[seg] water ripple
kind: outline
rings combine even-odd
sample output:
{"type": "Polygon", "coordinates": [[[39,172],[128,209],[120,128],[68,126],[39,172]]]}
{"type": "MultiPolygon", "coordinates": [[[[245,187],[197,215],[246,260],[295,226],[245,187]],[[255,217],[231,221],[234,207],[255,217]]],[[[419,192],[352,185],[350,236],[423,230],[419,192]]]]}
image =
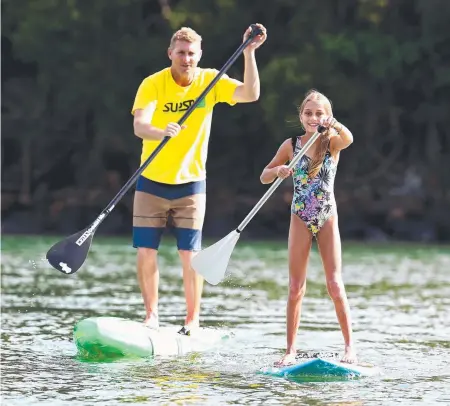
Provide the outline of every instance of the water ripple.
{"type": "MultiPolygon", "coordinates": [[[[142,320],[143,306],[135,275],[135,250],[120,239],[97,239],[85,265],[77,274],[68,277],[52,269],[43,258],[53,239],[27,238],[4,238],[2,244],[2,312],[1,343],[2,391],[5,404],[14,405],[167,404],[213,405],[230,404],[381,405],[442,404],[450,402],[450,376],[447,365],[450,360],[450,325],[448,317],[450,310],[450,249],[446,247],[392,246],[344,244],[343,271],[352,312],[355,333],[360,359],[383,367],[384,374],[377,378],[340,382],[295,382],[259,375],[256,371],[273,363],[283,352],[285,344],[285,304],[288,278],[286,243],[239,243],[230,262],[230,275],[225,282],[217,286],[206,285],[202,307],[204,325],[230,327],[236,335],[224,345],[204,353],[178,357],[103,363],[88,363],[78,360],[72,340],[72,329],[75,323],[86,317],[106,315],[142,320]]],[[[298,345],[300,350],[342,351],[343,342],[332,303],[327,294],[319,255],[315,248],[311,254],[302,319],[298,335],[298,345]]],[[[177,253],[172,246],[164,245],[160,252],[161,286],[160,316],[162,324],[182,324],[185,309],[180,268],[177,253]]]]}

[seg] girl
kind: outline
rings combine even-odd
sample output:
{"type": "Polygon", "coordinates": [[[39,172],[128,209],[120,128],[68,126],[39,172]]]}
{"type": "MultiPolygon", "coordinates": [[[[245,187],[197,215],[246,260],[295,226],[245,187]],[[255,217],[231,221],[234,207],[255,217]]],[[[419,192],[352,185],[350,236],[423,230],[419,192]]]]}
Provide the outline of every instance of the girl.
{"type": "Polygon", "coordinates": [[[285,178],[293,174],[294,187],[288,245],[289,255],[289,291],[287,305],[287,347],[285,355],[276,364],[280,366],[294,363],[296,355],[295,341],[300,320],[302,300],[306,290],[306,273],[309,254],[312,244],[312,236],[316,238],[325,272],[328,293],[333,301],[345,343],[343,362],[356,363],[357,359],[353,344],[350,312],[341,271],[341,245],[336,204],[334,196],[334,180],[341,150],[349,146],[354,141],[350,131],[333,117],[331,103],[327,97],[315,90],[310,90],[299,108],[299,120],[305,132],[303,136],[285,140],[270,163],[264,169],[260,178],[263,184],[272,183],[276,177],[285,178]],[[285,164],[294,157],[317,130],[319,125],[327,128],[314,143],[292,171],[285,164]]]}

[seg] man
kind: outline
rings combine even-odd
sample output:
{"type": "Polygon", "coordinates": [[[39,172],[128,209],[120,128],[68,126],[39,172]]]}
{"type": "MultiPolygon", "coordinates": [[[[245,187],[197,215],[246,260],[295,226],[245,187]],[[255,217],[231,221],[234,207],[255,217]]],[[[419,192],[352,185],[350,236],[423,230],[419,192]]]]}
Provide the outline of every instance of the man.
{"type": "MultiPolygon", "coordinates": [[[[194,253],[201,250],[201,241],[206,199],[206,173],[205,169],[213,108],[216,103],[223,102],[230,104],[252,102],[258,100],[260,93],[260,84],[254,51],[263,44],[267,37],[265,28],[258,24],[262,31],[243,51],[245,64],[243,83],[223,75],[181,127],[177,123],[187,109],[192,104],[218,73],[216,69],[202,69],[197,66],[202,55],[201,43],[202,39],[194,30],[184,27],[177,31],[172,37],[168,51],[171,66],[144,79],[138,90],[133,107],[135,135],[143,139],[141,165],[167,135],[172,138],[143,172],[137,183],[134,201],[133,224],[133,244],[137,249],[137,273],[146,311],[144,324],[151,328],[158,328],[158,296],[159,274],[157,263],[157,253],[162,233],[167,223],[168,215],[172,217],[177,244],[183,270],[183,279],[187,312],[184,325],[179,333],[189,335],[191,329],[199,327],[200,303],[204,280],[190,266],[194,253]]],[[[244,34],[244,42],[252,32],[249,27],[244,34]]]]}

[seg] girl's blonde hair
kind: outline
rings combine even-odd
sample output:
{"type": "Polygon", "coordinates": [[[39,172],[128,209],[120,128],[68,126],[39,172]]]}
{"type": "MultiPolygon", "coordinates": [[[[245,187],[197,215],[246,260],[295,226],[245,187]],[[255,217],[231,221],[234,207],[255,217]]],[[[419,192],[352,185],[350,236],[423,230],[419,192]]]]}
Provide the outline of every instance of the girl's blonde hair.
{"type": "Polygon", "coordinates": [[[188,27],[183,27],[174,33],[171,39],[170,44],[170,48],[174,47],[176,41],[185,41],[191,43],[198,42],[202,43],[202,37],[194,30],[188,27]]]}
{"type": "MultiPolygon", "coordinates": [[[[330,129],[327,129],[320,135],[319,140],[319,144],[309,164],[309,168],[308,173],[310,178],[313,178],[320,172],[324,159],[329,147],[330,135],[330,129]]],[[[313,101],[322,102],[328,115],[332,115],[332,104],[330,100],[324,95],[318,91],[313,89],[306,93],[305,98],[301,104],[298,109],[300,117],[302,114],[305,106],[308,101],[313,101]]]]}

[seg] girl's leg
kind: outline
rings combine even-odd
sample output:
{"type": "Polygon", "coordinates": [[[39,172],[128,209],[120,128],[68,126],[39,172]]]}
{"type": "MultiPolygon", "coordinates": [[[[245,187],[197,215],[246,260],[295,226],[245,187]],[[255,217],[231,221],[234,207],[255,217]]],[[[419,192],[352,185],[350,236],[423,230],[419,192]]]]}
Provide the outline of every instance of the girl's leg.
{"type": "Polygon", "coordinates": [[[352,335],[351,319],[349,306],[342,277],[341,241],[339,232],[337,215],[334,215],[326,221],[317,236],[317,241],[325,272],[327,288],[329,295],[334,303],[337,316],[344,339],[345,345],[344,355],[342,361],[352,363],[357,362],[352,335]]]}
{"type": "Polygon", "coordinates": [[[295,345],[297,333],[300,321],[302,301],[306,290],[306,274],[310,251],[312,243],[312,235],[303,221],[295,214],[291,214],[288,248],[289,252],[289,289],[286,314],[287,318],[287,345],[286,352],[282,359],[277,363],[278,366],[292,364],[295,360],[296,350],[295,345]]]}

